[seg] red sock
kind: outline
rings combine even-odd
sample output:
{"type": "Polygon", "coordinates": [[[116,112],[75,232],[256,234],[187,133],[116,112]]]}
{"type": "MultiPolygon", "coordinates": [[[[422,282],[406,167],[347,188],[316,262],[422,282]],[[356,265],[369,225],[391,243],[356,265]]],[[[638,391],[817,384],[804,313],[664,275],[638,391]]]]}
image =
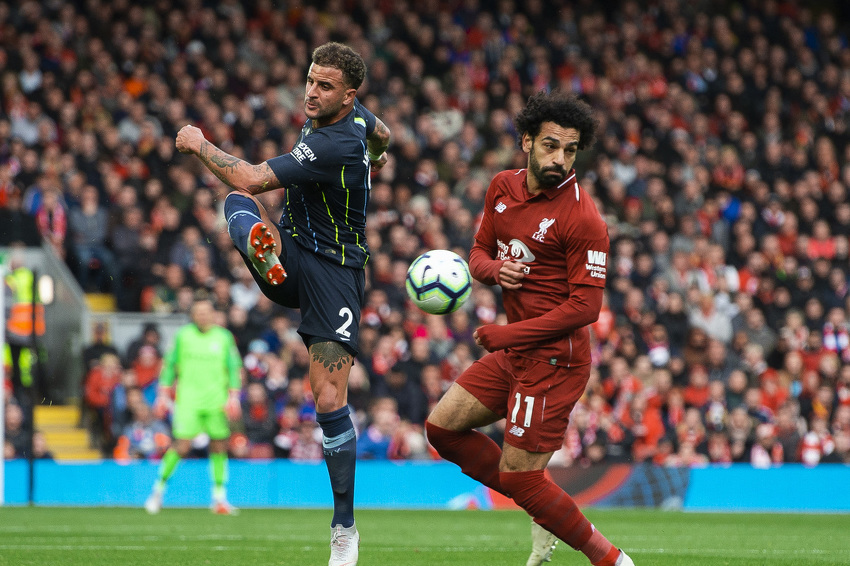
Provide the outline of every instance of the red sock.
{"type": "Polygon", "coordinates": [[[478,431],[452,431],[438,426],[426,421],[425,426],[428,440],[443,458],[460,466],[463,473],[496,491],[504,494],[499,478],[499,463],[501,456],[501,448],[491,439],[478,431]]]}
{"type": "Polygon", "coordinates": [[[611,544],[599,531],[594,528],[593,533],[588,541],[580,549],[588,558],[594,566],[615,566],[617,560],[620,554],[620,550],[611,544]]]}
{"type": "Polygon", "coordinates": [[[592,537],[594,530],[591,524],[579,509],[573,499],[559,487],[546,477],[543,470],[519,472],[500,472],[500,481],[510,497],[533,517],[536,522],[574,548],[582,550],[592,537]]]}

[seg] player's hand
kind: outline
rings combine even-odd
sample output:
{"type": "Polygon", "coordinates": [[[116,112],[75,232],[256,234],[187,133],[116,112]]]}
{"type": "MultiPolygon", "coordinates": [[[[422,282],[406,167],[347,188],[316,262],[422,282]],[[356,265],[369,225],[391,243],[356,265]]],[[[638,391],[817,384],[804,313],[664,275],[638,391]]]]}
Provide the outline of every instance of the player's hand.
{"type": "Polygon", "coordinates": [[[505,261],[500,268],[498,275],[499,277],[499,285],[505,289],[514,290],[518,289],[522,287],[522,279],[530,272],[530,268],[526,265],[522,263],[514,261],[505,261]]]}
{"type": "Polygon", "coordinates": [[[374,172],[380,171],[388,161],[388,157],[386,151],[376,160],[370,160],[371,166],[371,171],[374,172]]]}
{"type": "Polygon", "coordinates": [[[241,404],[239,398],[238,393],[231,393],[226,402],[224,408],[227,418],[231,421],[236,421],[240,419],[242,414],[241,404]]]}
{"type": "Polygon", "coordinates": [[[502,349],[493,344],[487,331],[487,326],[496,326],[492,324],[486,324],[483,326],[479,326],[472,334],[472,339],[476,341],[474,342],[489,352],[493,352],[502,349]]]}
{"type": "Polygon", "coordinates": [[[476,344],[477,345],[482,347],[484,346],[482,340],[481,336],[479,334],[478,330],[475,330],[473,334],[473,338],[476,344]]]}
{"type": "Polygon", "coordinates": [[[182,153],[196,153],[200,152],[201,144],[205,141],[205,137],[200,129],[191,125],[186,125],[180,129],[177,135],[175,144],[177,149],[182,153]]]}
{"type": "Polygon", "coordinates": [[[155,401],[153,405],[153,414],[155,418],[160,419],[164,419],[167,415],[171,407],[171,399],[161,393],[157,395],[157,396],[155,401]]]}

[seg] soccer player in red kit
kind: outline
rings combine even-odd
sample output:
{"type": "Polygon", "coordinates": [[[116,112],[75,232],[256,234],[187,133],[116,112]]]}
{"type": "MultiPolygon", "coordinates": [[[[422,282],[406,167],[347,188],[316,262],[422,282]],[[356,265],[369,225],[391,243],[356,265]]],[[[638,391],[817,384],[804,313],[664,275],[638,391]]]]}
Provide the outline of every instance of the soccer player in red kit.
{"type": "Polygon", "coordinates": [[[482,222],[469,256],[472,276],[484,284],[501,285],[508,325],[483,325],[475,333],[476,342],[490,352],[463,373],[436,406],[426,422],[427,437],[443,458],[459,465],[465,474],[508,496],[532,516],[532,548],[527,566],[536,566],[549,559],[558,538],[585,554],[594,566],[633,566],[633,561],[595,529],[570,496],[543,474],[553,452],[562,446],[572,408],[583,393],[590,374],[591,353],[587,326],[597,320],[602,305],[609,247],[607,228],[590,196],[578,184],[573,165],[578,150],[591,146],[598,125],[590,107],[571,94],[541,92],[531,98],[515,120],[523,151],[528,154],[527,169],[505,171],[495,176],[487,192],[482,222]],[[474,429],[507,418],[503,448],[474,429]]]}

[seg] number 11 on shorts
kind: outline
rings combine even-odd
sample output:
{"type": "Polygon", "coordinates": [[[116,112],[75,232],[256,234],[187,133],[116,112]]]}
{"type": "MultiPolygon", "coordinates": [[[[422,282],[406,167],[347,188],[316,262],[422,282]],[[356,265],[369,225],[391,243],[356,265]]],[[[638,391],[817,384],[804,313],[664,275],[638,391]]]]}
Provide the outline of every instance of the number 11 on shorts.
{"type": "MultiPolygon", "coordinates": [[[[535,398],[531,396],[525,396],[525,402],[526,406],[525,411],[525,417],[523,423],[523,427],[529,427],[531,424],[533,410],[535,398]]],[[[518,413],[522,400],[521,394],[518,391],[515,395],[515,404],[511,416],[511,423],[516,423],[518,413]]]]}

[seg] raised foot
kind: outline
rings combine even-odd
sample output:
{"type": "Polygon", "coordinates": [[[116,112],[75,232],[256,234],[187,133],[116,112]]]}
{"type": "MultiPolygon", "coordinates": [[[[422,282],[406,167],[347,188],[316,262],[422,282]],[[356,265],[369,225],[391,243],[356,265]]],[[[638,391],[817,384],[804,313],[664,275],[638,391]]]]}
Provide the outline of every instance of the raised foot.
{"type": "Polygon", "coordinates": [[[265,223],[259,222],[252,226],[248,237],[249,258],[257,271],[270,285],[279,285],[286,279],[287,274],[276,253],[277,244],[273,235],[265,223]]]}

